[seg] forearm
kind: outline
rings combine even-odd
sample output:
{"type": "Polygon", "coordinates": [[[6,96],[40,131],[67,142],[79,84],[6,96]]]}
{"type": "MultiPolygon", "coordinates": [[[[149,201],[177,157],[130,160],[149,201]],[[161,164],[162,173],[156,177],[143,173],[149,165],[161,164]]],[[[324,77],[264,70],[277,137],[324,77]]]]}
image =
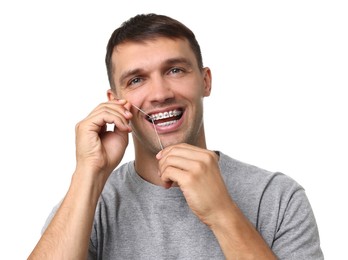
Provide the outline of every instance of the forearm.
{"type": "Polygon", "coordinates": [[[265,259],[269,260],[272,259],[277,259],[262,237],[240,210],[234,202],[232,202],[228,210],[215,219],[219,219],[211,228],[215,235],[225,255],[226,259],[256,259],[260,260],[265,259]]]}
{"type": "Polygon", "coordinates": [[[84,176],[75,172],[69,189],[62,203],[56,213],[54,217],[31,254],[28,259],[87,259],[88,246],[97,202],[100,195],[102,185],[95,185],[95,180],[86,176],[84,176]]]}

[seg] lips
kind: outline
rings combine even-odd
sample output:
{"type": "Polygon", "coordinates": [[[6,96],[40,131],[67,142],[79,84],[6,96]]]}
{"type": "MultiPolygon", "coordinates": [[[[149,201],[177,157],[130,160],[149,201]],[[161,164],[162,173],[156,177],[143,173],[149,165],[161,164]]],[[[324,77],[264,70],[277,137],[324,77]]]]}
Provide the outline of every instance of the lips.
{"type": "Polygon", "coordinates": [[[148,118],[146,119],[150,122],[153,123],[158,126],[168,126],[176,123],[181,117],[183,113],[183,110],[181,109],[173,109],[175,110],[170,110],[158,113],[149,114],[148,118]]]}

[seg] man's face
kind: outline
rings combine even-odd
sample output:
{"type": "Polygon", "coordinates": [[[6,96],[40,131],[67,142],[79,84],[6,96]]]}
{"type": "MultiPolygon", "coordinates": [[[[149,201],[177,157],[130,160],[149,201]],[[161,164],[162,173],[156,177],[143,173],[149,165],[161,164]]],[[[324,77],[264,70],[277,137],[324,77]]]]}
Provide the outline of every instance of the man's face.
{"type": "Polygon", "coordinates": [[[128,100],[133,105],[131,109],[133,116],[131,123],[133,131],[135,146],[139,145],[143,149],[156,153],[161,149],[154,128],[153,122],[164,148],[169,145],[183,142],[195,145],[202,146],[199,142],[204,138],[203,125],[203,97],[209,96],[211,88],[211,77],[209,68],[200,69],[194,54],[186,40],[176,39],[175,40],[162,37],[155,40],[143,42],[127,42],[120,45],[113,51],[112,60],[114,71],[114,80],[116,87],[117,97],[128,100]],[[139,108],[151,116],[150,118],[138,110],[134,106],[139,108]]]}

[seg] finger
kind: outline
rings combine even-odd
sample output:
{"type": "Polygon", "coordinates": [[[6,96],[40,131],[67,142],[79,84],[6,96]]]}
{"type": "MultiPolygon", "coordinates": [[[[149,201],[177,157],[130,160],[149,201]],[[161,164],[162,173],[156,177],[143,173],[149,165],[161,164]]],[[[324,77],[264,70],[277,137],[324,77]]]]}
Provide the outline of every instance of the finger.
{"type": "Polygon", "coordinates": [[[207,151],[207,150],[194,146],[185,143],[182,143],[178,144],[166,147],[157,154],[155,158],[160,159],[167,156],[168,154],[177,155],[181,154],[183,156],[187,158],[191,158],[196,157],[195,154],[197,152],[202,152],[207,151]]]}
{"type": "Polygon", "coordinates": [[[98,113],[96,113],[96,112],[85,119],[79,123],[78,123],[76,127],[77,131],[82,131],[80,130],[89,131],[93,131],[99,133],[103,132],[104,131],[107,124],[113,124],[119,129],[117,130],[130,132],[132,130],[131,129],[126,119],[122,116],[113,112],[105,111],[105,110],[98,113]]]}
{"type": "MultiPolygon", "coordinates": [[[[111,113],[123,115],[128,121],[132,116],[132,113],[123,105],[117,104],[116,101],[110,101],[101,104],[94,109],[88,116],[89,117],[99,113],[102,111],[108,111],[111,113]]],[[[123,104],[123,103],[124,102],[120,103],[123,104]]]]}
{"type": "MultiPolygon", "coordinates": [[[[129,119],[128,119],[124,116],[127,115],[128,117],[128,113],[131,113],[126,111],[125,114],[121,114],[117,111],[113,110],[114,109],[105,108],[105,109],[100,111],[99,114],[100,115],[104,113],[106,113],[110,114],[111,118],[113,117],[115,118],[113,119],[117,121],[117,124],[115,121],[113,122],[111,123],[115,123],[116,126],[119,127],[120,127],[120,124],[124,124],[122,125],[129,127],[129,119]]],[[[109,121],[108,123],[110,123],[109,121]]]]}
{"type": "Polygon", "coordinates": [[[166,171],[167,168],[170,167],[174,167],[179,169],[183,171],[187,171],[190,169],[190,165],[192,161],[192,159],[185,158],[185,156],[184,155],[172,154],[168,154],[159,161],[159,168],[160,174],[161,174],[166,171]]]}
{"type": "Polygon", "coordinates": [[[112,109],[111,111],[107,109],[103,111],[102,111],[91,118],[92,123],[97,127],[99,127],[99,129],[101,129],[107,125],[105,124],[114,124],[114,131],[116,130],[115,127],[120,130],[123,131],[131,131],[131,128],[129,124],[129,121],[124,118],[124,116],[114,112],[112,109]]]}
{"type": "Polygon", "coordinates": [[[161,176],[161,179],[164,183],[165,185],[170,187],[174,182],[178,184],[181,188],[182,184],[183,183],[187,181],[185,180],[189,177],[188,176],[185,171],[175,167],[170,166],[168,167],[167,167],[161,176]]]}
{"type": "Polygon", "coordinates": [[[84,121],[89,122],[91,121],[100,128],[98,131],[102,129],[106,123],[114,124],[120,129],[124,131],[128,130],[131,131],[129,124],[129,119],[133,116],[129,110],[125,108],[126,101],[121,102],[114,100],[107,102],[103,103],[96,107],[88,116],[84,121]]]}
{"type": "Polygon", "coordinates": [[[159,161],[159,165],[160,171],[164,171],[166,167],[171,166],[176,167],[182,170],[188,170],[192,169],[192,162],[208,160],[204,158],[210,155],[211,151],[200,148],[195,147],[187,144],[180,144],[166,148],[156,156],[159,161]]]}

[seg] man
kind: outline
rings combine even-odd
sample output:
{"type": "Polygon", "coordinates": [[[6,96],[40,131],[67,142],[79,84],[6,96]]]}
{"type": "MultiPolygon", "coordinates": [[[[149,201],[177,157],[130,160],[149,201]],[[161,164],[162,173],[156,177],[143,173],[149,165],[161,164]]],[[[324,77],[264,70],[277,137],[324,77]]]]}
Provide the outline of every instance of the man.
{"type": "Polygon", "coordinates": [[[112,34],[107,47],[106,64],[111,88],[107,91],[108,101],[99,105],[83,120],[76,127],[76,150],[77,164],[66,196],[49,218],[47,228],[28,259],[234,259],[322,259],[318,231],[314,216],[304,190],[294,181],[281,173],[272,173],[232,159],[220,151],[207,150],[203,119],[203,99],[211,94],[211,70],[203,66],[200,48],[193,33],[183,24],[166,16],[149,14],[135,16],[126,22],[112,34]],[[118,167],[128,144],[128,135],[131,131],[135,150],[135,160],[118,167]],[[114,130],[107,129],[107,124],[114,124],[114,130]]]}

